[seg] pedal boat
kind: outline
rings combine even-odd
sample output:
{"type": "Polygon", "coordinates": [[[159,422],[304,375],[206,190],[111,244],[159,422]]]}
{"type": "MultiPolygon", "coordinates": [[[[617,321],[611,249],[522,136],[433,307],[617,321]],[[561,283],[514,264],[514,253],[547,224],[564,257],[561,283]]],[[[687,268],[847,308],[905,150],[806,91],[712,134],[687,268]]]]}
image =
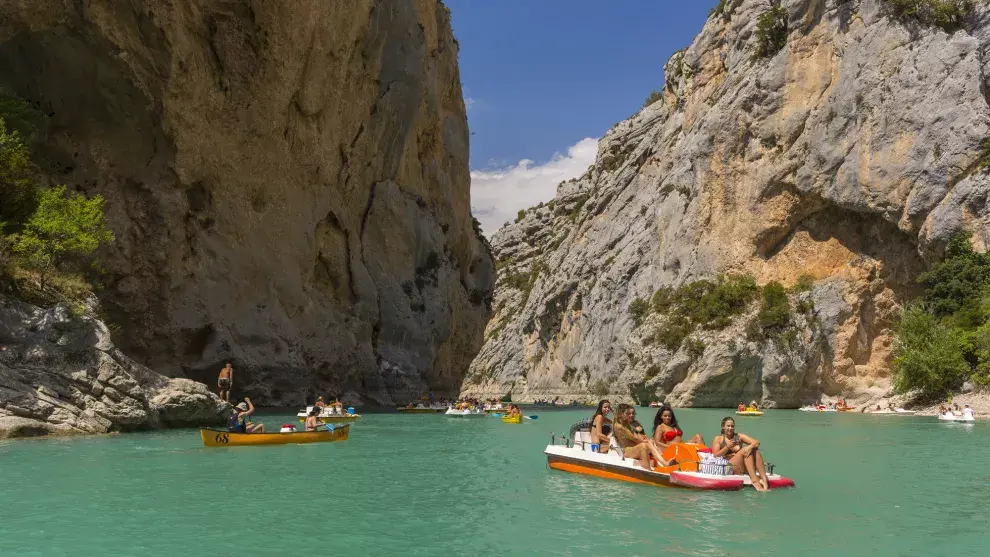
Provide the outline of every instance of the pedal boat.
{"type": "MultiPolygon", "coordinates": [[[[585,431],[573,432],[573,439],[551,436],[551,442],[545,449],[549,467],[558,470],[635,483],[640,483],[666,487],[677,487],[700,490],[721,491],[736,491],[753,486],[749,476],[733,474],[729,465],[717,466],[706,465],[706,470],[718,473],[702,473],[699,469],[698,445],[679,443],[668,446],[661,455],[667,460],[677,459],[674,465],[645,470],[636,460],[623,457],[617,445],[613,443],[608,454],[592,452],[589,434],[585,431]]],[[[793,480],[773,473],[773,465],[767,464],[769,489],[777,489],[795,486],[793,480]]]]}
{"type": "Polygon", "coordinates": [[[457,409],[450,406],[443,415],[453,417],[481,417],[488,416],[486,412],[476,407],[457,409]]]}
{"type": "Polygon", "coordinates": [[[523,415],[519,414],[514,416],[501,416],[501,420],[503,423],[514,424],[521,424],[523,419],[523,415]]]}
{"type": "Polygon", "coordinates": [[[971,424],[975,422],[975,416],[971,413],[961,413],[957,414],[954,412],[950,411],[943,414],[938,415],[938,420],[948,422],[967,423],[971,424]]]}
{"type": "MultiPolygon", "coordinates": [[[[318,421],[323,424],[332,423],[348,423],[356,421],[361,418],[361,414],[352,414],[346,413],[340,414],[332,412],[328,407],[323,409],[317,417],[318,421]]],[[[309,414],[314,407],[308,406],[305,410],[297,413],[297,418],[300,423],[304,423],[309,414]]]]}
{"type": "Polygon", "coordinates": [[[206,447],[221,447],[275,445],[342,441],[348,439],[350,423],[335,427],[329,426],[326,430],[279,433],[237,433],[219,429],[209,428],[201,428],[200,432],[203,443],[206,447]]]}

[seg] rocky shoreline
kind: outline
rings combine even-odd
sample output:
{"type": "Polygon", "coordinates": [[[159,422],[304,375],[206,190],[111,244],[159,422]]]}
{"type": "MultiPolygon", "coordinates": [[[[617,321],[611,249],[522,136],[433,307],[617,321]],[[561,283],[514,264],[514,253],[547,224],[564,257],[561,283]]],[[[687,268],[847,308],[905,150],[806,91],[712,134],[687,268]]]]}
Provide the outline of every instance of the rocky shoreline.
{"type": "Polygon", "coordinates": [[[94,317],[95,302],[81,315],[74,315],[64,303],[47,310],[6,297],[0,297],[0,439],[57,435],[84,435],[178,427],[190,427],[221,424],[230,409],[230,405],[222,401],[203,384],[184,378],[168,378],[136,363],[116,348],[106,325],[94,317]]]}

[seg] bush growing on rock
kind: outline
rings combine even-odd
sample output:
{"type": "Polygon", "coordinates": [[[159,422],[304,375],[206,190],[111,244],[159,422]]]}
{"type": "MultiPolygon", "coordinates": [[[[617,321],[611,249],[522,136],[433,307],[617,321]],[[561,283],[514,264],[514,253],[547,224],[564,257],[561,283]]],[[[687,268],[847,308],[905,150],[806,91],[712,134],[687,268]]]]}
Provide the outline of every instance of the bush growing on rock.
{"type": "Polygon", "coordinates": [[[650,93],[644,102],[643,107],[647,107],[661,100],[663,95],[658,91],[654,90],[650,92],[650,93]]]}
{"type": "Polygon", "coordinates": [[[913,21],[928,26],[938,27],[949,33],[962,28],[967,20],[973,13],[973,0],[883,0],[885,12],[892,17],[904,21],[913,21]]]}
{"type": "Polygon", "coordinates": [[[99,247],[112,241],[114,235],[108,228],[102,209],[104,201],[100,195],[89,199],[77,192],[67,196],[63,185],[40,192],[38,206],[19,234],[14,238],[13,249],[21,258],[24,266],[37,272],[40,291],[45,292],[47,279],[52,271],[65,271],[84,261],[99,247]]]}
{"type": "Polygon", "coordinates": [[[29,152],[18,132],[8,129],[5,121],[0,117],[0,233],[19,230],[33,211],[37,203],[38,188],[33,178],[29,152]]]}
{"type": "Polygon", "coordinates": [[[776,1],[771,7],[760,15],[757,20],[756,39],[757,43],[756,56],[760,58],[766,58],[774,56],[786,45],[788,33],[788,15],[786,10],[776,1]]]}
{"type": "Polygon", "coordinates": [[[893,353],[894,383],[896,389],[902,393],[917,389],[921,391],[923,397],[930,400],[940,399],[953,390],[959,388],[971,372],[970,365],[963,356],[965,348],[959,331],[943,323],[921,304],[912,304],[904,310],[899,324],[893,353]]]}
{"type": "Polygon", "coordinates": [[[667,319],[643,340],[649,344],[658,343],[670,350],[677,350],[684,340],[698,327],[710,330],[718,330],[730,325],[734,317],[744,312],[747,306],[760,291],[753,277],[749,275],[719,276],[715,281],[701,280],[685,284],[675,289],[663,286],[654,293],[647,308],[653,312],[667,315],[667,319]]]}
{"type": "Polygon", "coordinates": [[[918,282],[926,288],[921,300],[904,308],[897,330],[893,354],[895,387],[902,392],[918,389],[924,399],[934,400],[959,387],[968,378],[981,387],[990,385],[990,256],[974,252],[966,235],[958,234],[948,243],[943,260],[918,277],[918,282]]]}
{"type": "Polygon", "coordinates": [[[629,305],[628,311],[633,320],[636,327],[640,326],[649,313],[649,305],[644,299],[636,298],[629,305]]]}

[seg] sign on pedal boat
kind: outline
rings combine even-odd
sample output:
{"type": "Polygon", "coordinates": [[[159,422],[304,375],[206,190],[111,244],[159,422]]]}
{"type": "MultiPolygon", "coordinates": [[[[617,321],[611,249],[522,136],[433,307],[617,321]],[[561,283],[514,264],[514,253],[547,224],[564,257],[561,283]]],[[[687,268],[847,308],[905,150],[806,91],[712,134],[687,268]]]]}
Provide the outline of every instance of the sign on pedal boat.
{"type": "Polygon", "coordinates": [[[334,427],[330,426],[326,429],[320,429],[316,431],[303,431],[280,433],[240,433],[211,428],[201,428],[200,431],[203,444],[208,447],[254,446],[310,443],[342,441],[348,439],[350,423],[334,427]]]}

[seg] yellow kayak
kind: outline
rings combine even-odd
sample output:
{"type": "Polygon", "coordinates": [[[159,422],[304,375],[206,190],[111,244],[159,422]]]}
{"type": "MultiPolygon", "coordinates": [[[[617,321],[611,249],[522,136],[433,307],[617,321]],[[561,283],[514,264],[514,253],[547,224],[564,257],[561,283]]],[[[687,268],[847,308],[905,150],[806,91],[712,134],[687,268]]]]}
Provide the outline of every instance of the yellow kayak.
{"type": "Polygon", "coordinates": [[[287,433],[256,433],[252,434],[231,432],[224,430],[209,428],[201,428],[200,431],[203,443],[207,447],[220,447],[293,444],[342,441],[348,439],[350,423],[336,427],[332,430],[306,431],[287,433]]]}
{"type": "Polygon", "coordinates": [[[744,411],[738,411],[734,412],[738,415],[747,416],[762,416],[764,415],[763,411],[755,410],[746,410],[744,411]]]}
{"type": "Polygon", "coordinates": [[[518,424],[522,423],[522,414],[514,416],[502,416],[501,419],[503,423],[518,424]]]}

